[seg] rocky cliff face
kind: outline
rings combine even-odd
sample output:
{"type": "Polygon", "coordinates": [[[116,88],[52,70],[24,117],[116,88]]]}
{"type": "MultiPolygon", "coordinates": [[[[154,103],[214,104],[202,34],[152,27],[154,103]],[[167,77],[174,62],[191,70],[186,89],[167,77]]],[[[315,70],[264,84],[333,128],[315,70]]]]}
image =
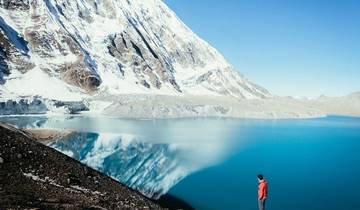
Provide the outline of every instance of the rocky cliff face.
{"type": "Polygon", "coordinates": [[[0,93],[2,97],[12,98],[22,96],[39,95],[45,98],[67,99],[81,98],[93,94],[117,94],[142,93],[177,95],[224,95],[239,98],[263,98],[271,96],[265,89],[251,83],[231,67],[219,53],[196,35],[160,0],[15,0],[2,0],[0,4],[0,93]]]}

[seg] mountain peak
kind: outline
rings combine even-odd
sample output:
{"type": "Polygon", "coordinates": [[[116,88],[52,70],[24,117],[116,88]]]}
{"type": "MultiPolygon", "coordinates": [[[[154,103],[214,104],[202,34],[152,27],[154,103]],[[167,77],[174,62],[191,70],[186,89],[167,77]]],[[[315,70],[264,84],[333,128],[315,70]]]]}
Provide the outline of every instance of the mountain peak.
{"type": "Polygon", "coordinates": [[[47,91],[40,91],[40,95],[46,98],[60,98],[71,95],[78,97],[86,97],[93,94],[147,94],[228,96],[238,98],[262,98],[271,96],[268,91],[248,81],[229,64],[225,60],[221,54],[191,31],[166,4],[159,0],[146,0],[140,1],[116,0],[112,1],[104,0],[96,1],[70,0],[43,0],[41,1],[20,1],[16,3],[9,1],[3,1],[0,5],[0,38],[1,42],[0,61],[5,64],[0,70],[1,94],[10,98],[27,95],[38,94],[32,85],[37,82],[40,89],[42,84],[46,85],[47,91]],[[38,76],[33,77],[35,71],[40,75],[48,81],[40,81],[38,76]],[[48,84],[50,80],[54,85],[48,84]]]}

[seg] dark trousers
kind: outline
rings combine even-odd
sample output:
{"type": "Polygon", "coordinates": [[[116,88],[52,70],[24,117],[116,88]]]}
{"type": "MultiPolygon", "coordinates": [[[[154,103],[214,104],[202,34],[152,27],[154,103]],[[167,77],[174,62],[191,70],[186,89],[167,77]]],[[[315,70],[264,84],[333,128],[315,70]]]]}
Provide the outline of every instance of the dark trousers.
{"type": "Polygon", "coordinates": [[[259,210],[265,210],[265,200],[267,199],[261,199],[263,200],[258,200],[258,202],[259,210]]]}

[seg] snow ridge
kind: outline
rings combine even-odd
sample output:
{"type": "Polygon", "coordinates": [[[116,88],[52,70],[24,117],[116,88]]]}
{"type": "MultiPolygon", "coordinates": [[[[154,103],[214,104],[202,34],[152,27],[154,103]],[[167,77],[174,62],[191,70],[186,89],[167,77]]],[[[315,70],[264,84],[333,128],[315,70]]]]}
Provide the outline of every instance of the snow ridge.
{"type": "Polygon", "coordinates": [[[94,95],[141,94],[174,95],[195,95],[228,96],[241,99],[262,98],[272,97],[268,91],[250,82],[230,65],[221,54],[191,31],[176,15],[167,5],[160,0],[136,0],[132,1],[122,0],[39,0],[27,1],[23,0],[16,4],[0,3],[0,51],[7,56],[1,56],[8,66],[0,70],[0,77],[4,84],[0,86],[0,98],[13,98],[38,95],[50,99],[77,100],[86,98],[94,95]]]}

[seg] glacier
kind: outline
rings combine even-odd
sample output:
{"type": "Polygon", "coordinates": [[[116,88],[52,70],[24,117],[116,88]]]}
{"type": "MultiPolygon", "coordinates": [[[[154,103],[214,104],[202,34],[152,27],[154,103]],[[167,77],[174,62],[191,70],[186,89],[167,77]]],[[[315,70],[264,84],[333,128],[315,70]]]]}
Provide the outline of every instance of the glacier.
{"type": "Polygon", "coordinates": [[[1,0],[0,8],[0,112],[8,114],[26,114],[30,112],[19,112],[7,104],[16,102],[12,107],[24,106],[31,107],[31,102],[39,100],[46,106],[30,111],[39,110],[37,114],[58,114],[68,114],[79,113],[68,106],[56,107],[54,101],[65,104],[82,104],[86,106],[84,114],[132,118],[218,117],[255,118],[296,118],[319,117],[333,114],[360,115],[358,100],[353,104],[353,94],[324,101],[320,99],[307,100],[276,96],[262,87],[251,82],[225,60],[219,52],[191,31],[163,1],[158,0],[1,0]],[[341,100],[349,101],[352,103],[342,103],[341,100]],[[28,104],[20,104],[26,100],[28,104]]]}
{"type": "Polygon", "coordinates": [[[133,1],[121,0],[71,0],[25,0],[17,1],[7,0],[0,3],[0,29],[1,50],[7,54],[3,60],[8,66],[1,72],[3,83],[0,87],[1,98],[15,99],[21,97],[40,96],[46,99],[71,100],[79,100],[97,95],[140,94],[175,95],[175,96],[194,95],[229,96],[239,98],[263,98],[272,96],[267,90],[250,82],[230,65],[217,51],[191,31],[161,0],[137,0],[133,1]]]}

